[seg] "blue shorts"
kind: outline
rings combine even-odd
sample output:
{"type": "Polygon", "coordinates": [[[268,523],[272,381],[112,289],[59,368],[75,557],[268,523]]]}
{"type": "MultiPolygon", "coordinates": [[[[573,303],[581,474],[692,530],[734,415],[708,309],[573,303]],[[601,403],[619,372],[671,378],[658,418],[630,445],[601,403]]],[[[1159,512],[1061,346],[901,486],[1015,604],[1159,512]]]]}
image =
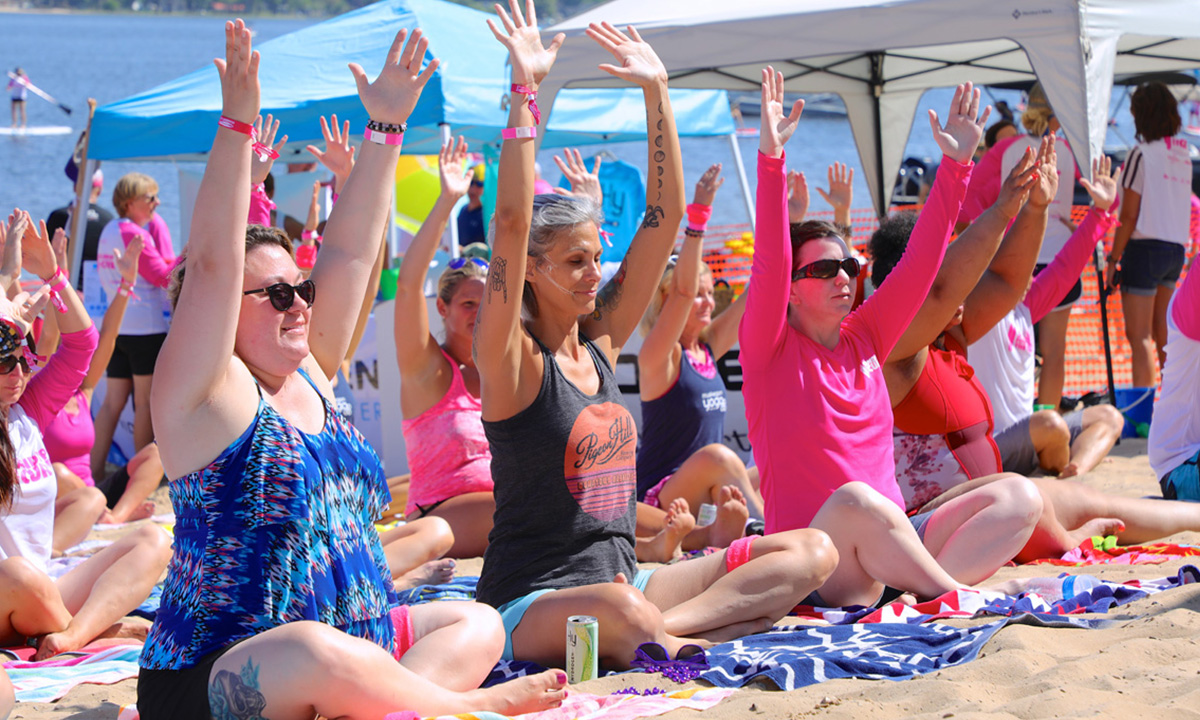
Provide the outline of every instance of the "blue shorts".
{"type": "Polygon", "coordinates": [[[1180,500],[1200,502],[1200,469],[1198,465],[1200,461],[1200,450],[1197,453],[1177,467],[1173,469],[1161,478],[1160,483],[1164,498],[1171,500],[1180,500]]]}
{"type": "Polygon", "coordinates": [[[1179,243],[1149,239],[1136,239],[1129,242],[1121,258],[1119,285],[1123,291],[1135,295],[1154,296],[1160,286],[1173,288],[1179,279],[1186,257],[1185,247],[1179,243]]]}
{"type": "MultiPolygon", "coordinates": [[[[555,591],[555,589],[542,589],[534,591],[502,605],[498,608],[506,634],[505,645],[502,658],[510,661],[514,660],[512,641],[512,635],[530,606],[534,601],[544,595],[555,591]]],[[[639,569],[633,579],[631,584],[640,591],[644,592],[651,576],[656,571],[651,569],[639,569]]]]}

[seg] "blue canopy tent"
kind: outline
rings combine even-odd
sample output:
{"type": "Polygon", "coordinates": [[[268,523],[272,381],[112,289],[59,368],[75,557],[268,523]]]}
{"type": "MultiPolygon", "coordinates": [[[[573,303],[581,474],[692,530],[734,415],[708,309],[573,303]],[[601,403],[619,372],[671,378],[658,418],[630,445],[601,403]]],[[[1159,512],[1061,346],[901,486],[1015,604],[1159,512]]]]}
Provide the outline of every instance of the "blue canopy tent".
{"type": "MultiPolygon", "coordinates": [[[[497,142],[508,117],[501,105],[508,92],[507,53],[485,25],[486,13],[441,0],[385,0],[258,45],[261,57],[262,114],[273,113],[290,139],[281,159],[310,156],[302,150],[306,144],[322,142],[318,117],[332,113],[351,121],[352,132],[359,136],[367,119],[346,63],[357,62],[374,78],[398,29],[420,27],[430,39],[429,55],[442,61],[409,120],[404,147],[405,153],[434,154],[442,144],[441,124],[462,135],[476,148],[497,142]]],[[[204,160],[214,138],[221,109],[220,85],[215,68],[207,66],[159,87],[96,109],[88,157],[98,160],[204,160]]],[[[639,140],[646,139],[644,105],[637,87],[614,90],[574,90],[561,93],[542,147],[639,140]]],[[[725,92],[704,90],[671,92],[681,136],[726,136],[735,132],[725,92]]]]}

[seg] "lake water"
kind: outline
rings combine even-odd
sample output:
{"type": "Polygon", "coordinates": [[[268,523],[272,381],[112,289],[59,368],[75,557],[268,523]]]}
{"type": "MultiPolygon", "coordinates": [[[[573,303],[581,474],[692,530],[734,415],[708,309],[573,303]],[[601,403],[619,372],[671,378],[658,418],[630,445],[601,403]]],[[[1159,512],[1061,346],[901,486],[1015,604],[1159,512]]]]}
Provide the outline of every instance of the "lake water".
{"type": "MultiPolygon", "coordinates": [[[[69,201],[73,188],[62,172],[77,135],[86,123],[86,98],[90,96],[103,105],[155,87],[210,63],[223,49],[222,18],[206,16],[54,14],[0,14],[3,41],[0,45],[0,68],[23,67],[34,83],[76,111],[70,116],[30,93],[27,105],[30,125],[69,125],[76,131],[70,135],[18,138],[0,137],[0,208],[6,213],[16,205],[42,218],[69,201]]],[[[838,160],[860,168],[848,122],[841,116],[806,116],[789,147],[789,164],[807,173],[811,184],[824,184],[826,166],[838,160]]],[[[733,170],[733,157],[726,138],[684,140],[684,165],[689,187],[711,162],[724,162],[729,181],[716,198],[713,221],[716,225],[748,222],[733,170]]],[[[110,192],[116,179],[126,172],[139,171],[157,178],[164,203],[159,211],[179,238],[178,175],[172,163],[130,163],[105,161],[106,192],[100,203],[110,207],[110,192]]],[[[944,115],[952,90],[940,89],[927,92],[917,113],[906,155],[936,158],[939,154],[924,117],[931,106],[944,115]]],[[[253,19],[257,44],[313,24],[313,20],[253,19]]],[[[614,155],[646,170],[645,145],[625,144],[606,147],[614,155]]],[[[752,188],[757,138],[741,138],[739,142],[752,188]]],[[[1110,142],[1119,144],[1133,135],[1131,118],[1123,109],[1110,142]]],[[[855,178],[855,207],[869,207],[869,196],[860,170],[855,178]]],[[[556,183],[559,175],[547,152],[539,158],[549,180],[556,183]]],[[[1016,105],[1017,93],[996,92],[994,97],[1016,105]]],[[[829,209],[814,191],[812,209],[829,209]]],[[[0,123],[8,124],[8,108],[5,102],[0,123]]],[[[581,148],[589,154],[602,148],[581,148]]]]}

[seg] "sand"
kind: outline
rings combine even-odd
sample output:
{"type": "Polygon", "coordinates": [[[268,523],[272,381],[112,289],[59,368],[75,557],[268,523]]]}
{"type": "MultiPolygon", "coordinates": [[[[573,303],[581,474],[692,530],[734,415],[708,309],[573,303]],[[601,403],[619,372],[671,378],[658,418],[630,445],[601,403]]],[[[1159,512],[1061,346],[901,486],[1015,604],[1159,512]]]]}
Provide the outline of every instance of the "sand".
{"type": "MultiPolygon", "coordinates": [[[[703,715],[708,718],[819,718],[831,720],[874,717],[925,719],[1113,717],[1200,718],[1200,585],[1190,585],[1137,601],[1101,617],[1119,621],[1111,627],[1095,630],[1009,626],[997,633],[974,662],[906,681],[837,680],[786,693],[753,687],[743,689],[703,715]]],[[[73,718],[77,720],[114,720],[120,705],[135,702],[136,686],[132,680],[110,686],[82,685],[54,704],[18,703],[12,718],[73,718]]],[[[1146,459],[1145,440],[1126,440],[1084,481],[1112,493],[1134,497],[1159,495],[1157,483],[1146,459]]],[[[1187,561],[1172,561],[1160,565],[1092,566],[1083,571],[1113,581],[1170,576],[1187,561]]],[[[600,694],[631,685],[677,687],[658,676],[631,674],[600,679],[579,686],[581,690],[600,694]]],[[[1051,565],[1002,568],[996,579],[1058,574],[1051,565]]],[[[1200,533],[1186,532],[1168,538],[1179,543],[1200,544],[1200,533]]],[[[482,561],[474,560],[458,564],[463,574],[477,573],[482,561]]],[[[667,718],[697,717],[695,711],[681,710],[660,717],[667,718]]],[[[168,506],[164,489],[154,497],[164,511],[168,506]]],[[[965,625],[988,620],[956,620],[950,624],[965,625]]]]}

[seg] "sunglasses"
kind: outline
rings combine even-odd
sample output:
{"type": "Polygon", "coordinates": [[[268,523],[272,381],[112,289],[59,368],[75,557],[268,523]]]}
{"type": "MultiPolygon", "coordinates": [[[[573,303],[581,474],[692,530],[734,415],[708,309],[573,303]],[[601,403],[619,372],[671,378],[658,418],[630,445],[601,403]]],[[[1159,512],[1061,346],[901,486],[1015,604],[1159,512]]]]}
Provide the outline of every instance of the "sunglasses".
{"type": "Polygon", "coordinates": [[[154,203],[158,201],[158,197],[157,192],[153,194],[146,194],[141,197],[150,203],[154,203]]]}
{"type": "Polygon", "coordinates": [[[822,259],[801,267],[792,273],[792,282],[805,278],[828,279],[833,278],[837,275],[839,270],[844,270],[851,279],[857,277],[860,271],[860,266],[857,258],[849,257],[841,260],[831,259],[822,259]]]}
{"type": "Polygon", "coordinates": [[[489,263],[481,258],[475,257],[465,258],[467,257],[460,257],[451,260],[448,264],[448,268],[455,270],[463,268],[468,261],[469,261],[486,270],[489,268],[489,263]]]}
{"type": "Polygon", "coordinates": [[[260,294],[266,294],[274,308],[280,312],[284,312],[291,308],[297,295],[311,308],[315,299],[315,283],[310,279],[293,286],[287,283],[278,283],[259,289],[244,291],[243,295],[260,294]]]}
{"type": "Polygon", "coordinates": [[[24,373],[29,373],[31,369],[27,361],[23,356],[11,355],[0,358],[0,375],[6,375],[11,374],[16,367],[20,365],[24,373]]]}

